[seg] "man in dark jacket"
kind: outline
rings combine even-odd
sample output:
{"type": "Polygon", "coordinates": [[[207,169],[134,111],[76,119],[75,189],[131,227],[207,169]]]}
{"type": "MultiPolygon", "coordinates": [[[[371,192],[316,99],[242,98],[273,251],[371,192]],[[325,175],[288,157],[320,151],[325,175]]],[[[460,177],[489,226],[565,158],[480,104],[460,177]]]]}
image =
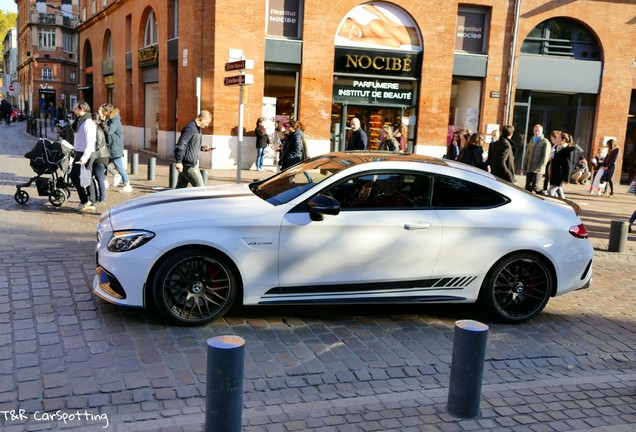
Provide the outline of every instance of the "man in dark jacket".
{"type": "Polygon", "coordinates": [[[176,169],[179,173],[176,188],[186,188],[190,183],[194,187],[204,186],[203,180],[199,168],[199,154],[201,150],[205,152],[213,150],[208,145],[202,146],[202,129],[208,126],[212,119],[211,113],[204,109],[194,120],[189,123],[182,129],[181,134],[175,148],[176,169]]]}
{"type": "Polygon", "coordinates": [[[352,132],[347,143],[346,150],[367,150],[367,145],[368,139],[366,133],[361,127],[360,120],[355,117],[351,119],[350,124],[352,132]]]}
{"type": "Polygon", "coordinates": [[[499,140],[490,144],[488,155],[488,164],[490,167],[492,174],[503,179],[513,183],[515,182],[515,165],[513,153],[513,145],[511,138],[514,132],[514,127],[511,125],[506,125],[502,127],[501,136],[499,140]]]}

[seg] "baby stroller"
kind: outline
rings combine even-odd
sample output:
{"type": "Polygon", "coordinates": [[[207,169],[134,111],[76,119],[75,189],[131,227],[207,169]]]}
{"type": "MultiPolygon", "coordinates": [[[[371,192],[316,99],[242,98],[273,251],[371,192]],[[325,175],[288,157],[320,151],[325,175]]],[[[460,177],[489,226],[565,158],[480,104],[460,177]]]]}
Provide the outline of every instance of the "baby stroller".
{"type": "Polygon", "coordinates": [[[53,206],[58,207],[62,205],[70,196],[70,188],[72,185],[69,176],[72,166],[74,150],[73,146],[63,139],[59,141],[52,141],[45,138],[40,138],[35,145],[32,150],[24,155],[30,160],[30,165],[36,175],[27,182],[16,186],[17,190],[14,196],[17,203],[22,204],[26,204],[29,200],[29,194],[21,188],[29,187],[35,181],[39,196],[48,196],[50,202],[53,206]]]}

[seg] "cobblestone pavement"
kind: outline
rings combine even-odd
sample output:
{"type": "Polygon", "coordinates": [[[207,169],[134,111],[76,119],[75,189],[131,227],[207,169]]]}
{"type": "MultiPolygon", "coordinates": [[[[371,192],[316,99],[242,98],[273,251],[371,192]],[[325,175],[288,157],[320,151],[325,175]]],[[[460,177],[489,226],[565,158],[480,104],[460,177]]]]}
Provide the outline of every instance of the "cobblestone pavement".
{"type": "MultiPolygon", "coordinates": [[[[610,220],[626,220],[636,206],[636,200],[620,185],[614,199],[587,195],[584,186],[566,185],[566,193],[583,207],[582,215],[596,248],[593,287],[551,300],[543,314],[530,322],[516,326],[490,324],[479,418],[466,420],[453,417],[446,411],[454,325],[459,319],[485,320],[473,306],[431,306],[240,308],[208,326],[197,328],[168,327],[154,313],[116,307],[91,296],[90,287],[94,271],[95,225],[99,214],[79,214],[71,209],[78,203],[76,194],[60,208],[55,208],[31,186],[29,204],[20,206],[13,198],[17,185],[34,175],[23,155],[35,142],[22,125],[0,126],[0,296],[6,300],[0,303],[0,429],[7,432],[30,430],[131,431],[201,431],[205,419],[206,339],[230,333],[246,339],[243,408],[244,432],[313,431],[632,431],[636,429],[636,301],[634,297],[635,236],[630,236],[626,253],[607,253],[610,220]]],[[[160,162],[155,182],[147,181],[143,154],[139,173],[131,178],[135,191],[129,195],[109,189],[109,205],[168,185],[167,167],[160,162]]],[[[232,182],[236,174],[231,171],[211,172],[211,182],[232,182]]],[[[262,173],[244,172],[242,178],[255,178],[262,173]]]]}

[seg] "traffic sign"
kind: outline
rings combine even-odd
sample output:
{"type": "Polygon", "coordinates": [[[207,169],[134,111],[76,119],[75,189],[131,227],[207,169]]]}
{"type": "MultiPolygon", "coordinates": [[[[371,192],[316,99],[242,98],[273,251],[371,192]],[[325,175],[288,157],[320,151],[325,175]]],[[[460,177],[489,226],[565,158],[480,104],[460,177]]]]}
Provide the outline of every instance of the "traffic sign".
{"type": "Polygon", "coordinates": [[[227,76],[224,80],[224,85],[229,86],[240,85],[253,84],[254,80],[253,79],[253,75],[249,74],[243,74],[245,75],[240,75],[228,77],[227,76]]]}
{"type": "Polygon", "coordinates": [[[242,60],[234,61],[226,63],[225,66],[225,71],[230,71],[243,70],[247,69],[249,70],[253,69],[254,62],[250,59],[244,59],[242,60]]]}

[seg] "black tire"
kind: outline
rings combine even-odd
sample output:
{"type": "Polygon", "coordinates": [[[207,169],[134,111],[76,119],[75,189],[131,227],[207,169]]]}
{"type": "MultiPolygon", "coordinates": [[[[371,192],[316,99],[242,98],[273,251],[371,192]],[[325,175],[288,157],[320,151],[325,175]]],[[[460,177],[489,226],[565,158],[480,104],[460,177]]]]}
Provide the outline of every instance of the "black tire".
{"type": "Polygon", "coordinates": [[[224,315],[234,302],[238,289],[237,278],[232,267],[225,258],[208,250],[198,248],[182,250],[166,258],[159,266],[152,281],[152,291],[155,303],[160,313],[171,322],[179,325],[194,326],[205,324],[224,315]]]}
{"type": "Polygon", "coordinates": [[[14,197],[15,201],[20,204],[26,204],[29,200],[29,194],[25,191],[21,189],[18,189],[15,194],[14,197]]]}
{"type": "Polygon", "coordinates": [[[545,307],[554,289],[554,278],[550,269],[543,259],[529,253],[516,253],[508,256],[496,263],[487,275],[481,288],[479,301],[485,308],[492,318],[500,322],[519,323],[529,320],[539,314],[545,307]]]}
{"type": "Polygon", "coordinates": [[[49,201],[53,206],[58,207],[62,206],[66,201],[67,200],[67,196],[63,189],[54,189],[49,196],[49,201]]]}

